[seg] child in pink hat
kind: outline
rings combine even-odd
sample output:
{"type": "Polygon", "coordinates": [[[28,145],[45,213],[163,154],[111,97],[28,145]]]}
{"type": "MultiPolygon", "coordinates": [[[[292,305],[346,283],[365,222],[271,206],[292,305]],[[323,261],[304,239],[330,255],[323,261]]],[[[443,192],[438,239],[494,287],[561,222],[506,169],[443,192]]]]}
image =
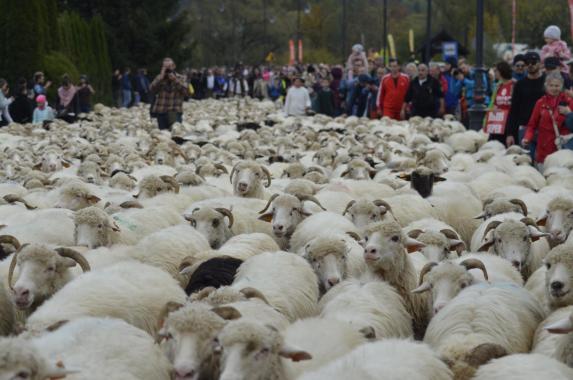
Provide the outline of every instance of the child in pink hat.
{"type": "Polygon", "coordinates": [[[543,63],[547,57],[555,57],[559,59],[561,63],[561,71],[564,73],[569,73],[569,67],[564,63],[571,59],[571,53],[565,41],[561,40],[561,31],[559,27],[554,25],[550,25],[552,26],[547,27],[544,33],[544,38],[546,43],[543,47],[541,53],[541,58],[543,63]]]}
{"type": "Polygon", "coordinates": [[[33,115],[33,124],[41,124],[45,121],[50,121],[54,120],[54,111],[47,103],[46,97],[44,95],[40,95],[36,97],[37,106],[35,109],[33,115]]]}

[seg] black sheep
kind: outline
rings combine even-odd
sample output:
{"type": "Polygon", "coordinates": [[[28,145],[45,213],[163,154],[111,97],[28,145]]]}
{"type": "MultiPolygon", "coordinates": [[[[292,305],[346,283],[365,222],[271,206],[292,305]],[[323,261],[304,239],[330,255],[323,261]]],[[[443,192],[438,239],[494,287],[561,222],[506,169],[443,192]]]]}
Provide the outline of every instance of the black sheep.
{"type": "Polygon", "coordinates": [[[186,294],[190,295],[207,287],[211,287],[218,288],[222,286],[226,286],[231,285],[233,281],[238,268],[242,264],[242,260],[226,256],[222,256],[220,257],[212,258],[200,264],[193,273],[185,289],[186,294]]]}

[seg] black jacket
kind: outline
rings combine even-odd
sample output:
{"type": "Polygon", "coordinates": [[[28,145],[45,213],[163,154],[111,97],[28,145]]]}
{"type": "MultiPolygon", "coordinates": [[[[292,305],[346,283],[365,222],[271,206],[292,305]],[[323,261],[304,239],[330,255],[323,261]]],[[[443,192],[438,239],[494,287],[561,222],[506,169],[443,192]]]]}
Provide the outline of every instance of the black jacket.
{"type": "Polygon", "coordinates": [[[21,94],[16,96],[13,102],[9,106],[9,112],[14,122],[22,124],[31,123],[33,117],[34,103],[25,94],[21,94]]]}
{"type": "Polygon", "coordinates": [[[411,102],[413,107],[412,112],[412,116],[431,117],[437,117],[437,109],[436,104],[438,104],[438,100],[444,97],[442,92],[440,83],[429,75],[421,85],[418,78],[413,79],[410,83],[405,100],[406,104],[411,102]]]}

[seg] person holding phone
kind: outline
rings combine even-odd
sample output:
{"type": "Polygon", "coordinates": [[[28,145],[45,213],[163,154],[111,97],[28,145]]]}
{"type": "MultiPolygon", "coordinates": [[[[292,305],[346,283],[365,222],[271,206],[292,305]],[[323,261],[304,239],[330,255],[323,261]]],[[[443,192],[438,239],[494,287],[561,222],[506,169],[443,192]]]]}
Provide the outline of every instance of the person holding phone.
{"type": "Polygon", "coordinates": [[[564,144],[569,137],[569,132],[565,125],[566,114],[573,108],[573,100],[567,94],[563,92],[563,77],[558,73],[550,73],[545,80],[545,84],[546,94],[537,101],[534,108],[530,119],[527,125],[527,130],[521,144],[525,147],[529,145],[536,132],[538,133],[535,160],[536,164],[541,171],[545,159],[548,155],[562,148],[564,144]]]}
{"type": "Polygon", "coordinates": [[[175,122],[182,122],[182,105],[185,97],[189,96],[189,89],[184,77],[175,71],[176,67],[174,61],[170,58],[164,58],[162,68],[160,73],[153,81],[150,87],[150,91],[156,95],[155,101],[152,107],[152,111],[157,117],[158,125],[159,129],[170,129],[175,122]]]}

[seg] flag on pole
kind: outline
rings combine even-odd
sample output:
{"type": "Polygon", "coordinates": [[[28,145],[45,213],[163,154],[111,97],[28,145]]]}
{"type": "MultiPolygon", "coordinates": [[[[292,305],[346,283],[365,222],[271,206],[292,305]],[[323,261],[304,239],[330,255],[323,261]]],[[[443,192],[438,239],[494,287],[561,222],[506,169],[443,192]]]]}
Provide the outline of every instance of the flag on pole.
{"type": "Polygon", "coordinates": [[[388,42],[390,53],[390,57],[392,58],[396,58],[396,53],[394,41],[393,36],[392,34],[388,34],[388,42]]]}
{"type": "Polygon", "coordinates": [[[301,63],[303,62],[303,42],[302,40],[298,40],[298,62],[301,63]]]}
{"type": "Polygon", "coordinates": [[[295,61],[295,47],[294,40],[290,39],[289,42],[289,48],[290,56],[289,61],[290,65],[293,65],[295,61]]]}

